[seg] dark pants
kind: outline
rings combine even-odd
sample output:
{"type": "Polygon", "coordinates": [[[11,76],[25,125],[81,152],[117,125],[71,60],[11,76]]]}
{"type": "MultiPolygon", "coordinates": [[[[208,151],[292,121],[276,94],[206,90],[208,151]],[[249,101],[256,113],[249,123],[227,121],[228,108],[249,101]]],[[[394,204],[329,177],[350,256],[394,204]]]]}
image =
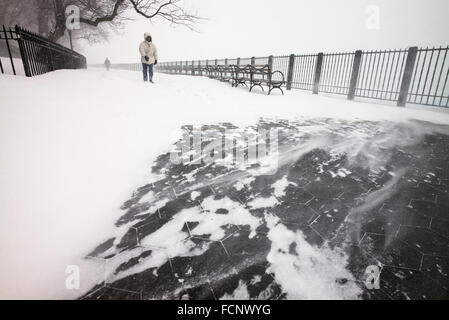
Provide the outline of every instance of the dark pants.
{"type": "Polygon", "coordinates": [[[149,74],[149,80],[152,81],[153,77],[153,64],[150,64],[142,63],[143,69],[143,77],[144,81],[147,81],[148,79],[148,72],[149,74]]]}

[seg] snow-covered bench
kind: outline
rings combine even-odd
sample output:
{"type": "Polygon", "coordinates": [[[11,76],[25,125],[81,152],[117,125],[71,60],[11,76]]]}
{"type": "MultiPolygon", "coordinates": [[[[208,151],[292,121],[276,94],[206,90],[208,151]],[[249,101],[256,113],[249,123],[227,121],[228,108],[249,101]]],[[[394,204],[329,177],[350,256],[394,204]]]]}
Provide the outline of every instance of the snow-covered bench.
{"type": "Polygon", "coordinates": [[[207,74],[210,79],[219,79],[220,77],[220,66],[216,65],[209,65],[205,68],[207,69],[207,74]]]}
{"type": "Polygon", "coordinates": [[[271,90],[277,89],[281,90],[282,94],[284,94],[282,87],[285,83],[285,79],[283,73],[280,71],[272,71],[270,65],[252,65],[240,66],[234,65],[233,81],[232,85],[236,87],[241,84],[246,86],[248,81],[250,85],[249,89],[250,93],[255,86],[260,87],[264,91],[263,85],[267,85],[269,89],[268,94],[271,94],[271,90]]]}
{"type": "Polygon", "coordinates": [[[192,68],[192,74],[196,76],[201,76],[206,73],[207,73],[207,66],[199,65],[194,65],[192,68]]]}
{"type": "Polygon", "coordinates": [[[222,81],[226,81],[228,82],[233,80],[234,71],[233,70],[233,66],[229,65],[221,65],[220,67],[219,65],[219,70],[220,76],[219,80],[222,81]]]}
{"type": "Polygon", "coordinates": [[[257,86],[261,88],[264,92],[264,86],[268,86],[268,95],[275,89],[279,89],[284,94],[282,87],[285,83],[284,74],[280,71],[272,71],[270,64],[262,65],[222,65],[216,64],[196,65],[184,63],[185,64],[179,64],[177,63],[174,65],[163,66],[159,69],[163,72],[174,74],[188,74],[201,76],[205,75],[212,79],[231,82],[233,87],[237,87],[241,85],[249,86],[250,91],[257,86]]]}

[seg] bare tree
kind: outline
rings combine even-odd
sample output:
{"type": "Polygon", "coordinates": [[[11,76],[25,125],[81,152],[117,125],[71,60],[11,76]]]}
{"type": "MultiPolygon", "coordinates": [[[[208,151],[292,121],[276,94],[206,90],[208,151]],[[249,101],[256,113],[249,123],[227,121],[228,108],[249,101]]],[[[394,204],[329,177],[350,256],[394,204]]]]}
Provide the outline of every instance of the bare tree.
{"type": "Polygon", "coordinates": [[[168,21],[174,25],[181,25],[186,27],[191,30],[195,30],[194,26],[202,19],[198,17],[197,13],[189,13],[184,9],[180,6],[181,0],[169,0],[165,1],[155,0],[129,0],[137,13],[146,18],[151,20],[151,19],[159,17],[164,19],[168,21]]]}
{"type": "Polygon", "coordinates": [[[107,38],[110,30],[116,30],[121,28],[126,20],[130,19],[126,13],[133,11],[151,21],[159,18],[167,21],[174,25],[184,26],[193,31],[196,24],[202,20],[195,12],[190,12],[183,8],[181,0],[18,0],[14,1],[6,0],[0,0],[0,22],[8,24],[19,23],[49,37],[52,41],[57,41],[65,35],[66,29],[66,7],[73,5],[80,9],[80,23],[84,25],[83,29],[76,32],[76,37],[86,39],[94,42],[101,38],[107,38]]]}

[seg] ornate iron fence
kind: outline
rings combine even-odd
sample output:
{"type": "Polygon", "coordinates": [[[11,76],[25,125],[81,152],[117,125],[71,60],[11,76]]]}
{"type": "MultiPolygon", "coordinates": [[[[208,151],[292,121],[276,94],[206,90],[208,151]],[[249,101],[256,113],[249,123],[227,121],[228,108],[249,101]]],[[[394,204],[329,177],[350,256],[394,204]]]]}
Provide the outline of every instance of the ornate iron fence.
{"type": "MultiPolygon", "coordinates": [[[[29,77],[46,73],[52,71],[63,69],[78,69],[87,68],[86,59],[83,55],[51,41],[46,38],[17,26],[13,29],[2,26],[2,30],[0,30],[0,40],[5,42],[8,62],[11,66],[12,74],[17,75],[18,61],[20,59],[23,66],[24,74],[29,77]]],[[[0,56],[0,71],[5,74],[5,66],[0,56]]]]}

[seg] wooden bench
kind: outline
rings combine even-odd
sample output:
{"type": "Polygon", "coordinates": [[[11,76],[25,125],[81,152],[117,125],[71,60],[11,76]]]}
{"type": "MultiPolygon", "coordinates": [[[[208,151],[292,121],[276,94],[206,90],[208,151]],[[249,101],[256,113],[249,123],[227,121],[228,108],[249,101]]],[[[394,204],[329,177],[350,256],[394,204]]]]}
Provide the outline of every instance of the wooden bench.
{"type": "Polygon", "coordinates": [[[246,82],[251,80],[250,76],[251,72],[249,65],[242,66],[236,65],[232,65],[233,71],[232,87],[238,87],[239,85],[243,85],[247,86],[246,82]]]}
{"type": "Polygon", "coordinates": [[[234,75],[233,67],[229,65],[219,65],[219,70],[220,76],[219,80],[229,82],[233,80],[233,73],[234,75]]]}
{"type": "Polygon", "coordinates": [[[189,65],[185,63],[182,66],[182,74],[190,75],[191,73],[191,65],[189,65]]]}
{"type": "Polygon", "coordinates": [[[200,66],[197,64],[196,64],[192,66],[192,75],[199,76],[201,75],[201,66],[200,66]]]}
{"type": "Polygon", "coordinates": [[[283,73],[280,71],[272,71],[269,65],[251,65],[241,66],[233,65],[234,70],[233,85],[235,88],[239,85],[243,85],[247,86],[247,82],[249,82],[249,91],[251,92],[254,87],[258,86],[264,91],[263,84],[269,87],[268,95],[275,89],[279,89],[284,96],[284,93],[282,87],[285,83],[285,79],[283,73]]]}
{"type": "Polygon", "coordinates": [[[220,77],[220,73],[219,66],[217,65],[208,65],[206,66],[207,70],[207,74],[210,79],[219,79],[220,77]]]}
{"type": "Polygon", "coordinates": [[[267,94],[271,94],[272,90],[279,89],[284,96],[284,93],[281,86],[285,84],[285,77],[281,71],[272,71],[269,64],[265,65],[251,65],[250,67],[251,71],[250,92],[255,86],[259,86],[264,92],[263,85],[267,85],[269,90],[267,94]]]}
{"type": "Polygon", "coordinates": [[[196,65],[194,68],[194,72],[196,76],[202,76],[208,73],[206,72],[208,71],[207,66],[203,65],[196,65]]]}
{"type": "Polygon", "coordinates": [[[250,93],[254,87],[260,87],[264,91],[264,86],[268,86],[268,95],[275,89],[279,89],[284,94],[282,87],[285,83],[284,74],[280,71],[272,71],[271,67],[267,64],[263,65],[209,65],[194,65],[186,63],[182,64],[163,66],[161,70],[167,73],[180,74],[189,74],[199,76],[205,75],[212,79],[230,82],[234,88],[240,85],[249,86],[250,93]]]}

